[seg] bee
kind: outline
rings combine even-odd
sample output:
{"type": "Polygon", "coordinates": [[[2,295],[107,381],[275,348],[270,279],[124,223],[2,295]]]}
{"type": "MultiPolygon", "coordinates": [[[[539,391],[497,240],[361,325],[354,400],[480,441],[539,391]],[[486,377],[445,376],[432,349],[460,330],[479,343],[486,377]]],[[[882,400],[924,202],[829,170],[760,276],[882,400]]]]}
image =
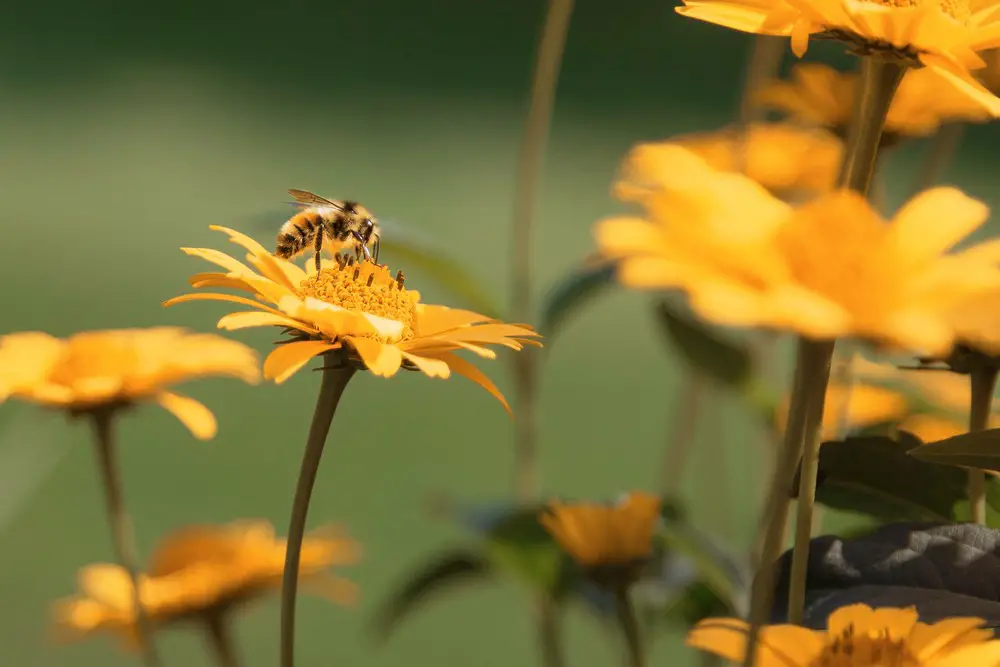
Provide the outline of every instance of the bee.
{"type": "Polygon", "coordinates": [[[287,192],[294,198],[296,203],[305,207],[282,225],[277,236],[276,256],[287,259],[291,258],[306,250],[311,244],[314,249],[317,272],[321,266],[321,251],[325,240],[334,245],[336,253],[345,248],[354,248],[355,256],[360,260],[362,253],[367,260],[378,263],[380,236],[378,223],[367,208],[356,202],[327,199],[307,191],[291,189],[287,192]],[[374,238],[373,249],[369,251],[368,245],[374,238]]]}

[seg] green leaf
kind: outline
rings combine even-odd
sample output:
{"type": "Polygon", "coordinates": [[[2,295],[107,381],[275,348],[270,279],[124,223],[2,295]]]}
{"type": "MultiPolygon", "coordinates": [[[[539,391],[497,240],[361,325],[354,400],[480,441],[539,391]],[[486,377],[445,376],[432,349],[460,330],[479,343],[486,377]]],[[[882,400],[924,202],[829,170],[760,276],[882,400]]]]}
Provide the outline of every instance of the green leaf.
{"type": "Polygon", "coordinates": [[[920,445],[909,452],[910,456],[922,462],[987,470],[1000,471],[1000,428],[962,434],[936,442],[920,445]]]}
{"type": "Polygon", "coordinates": [[[517,510],[497,524],[487,536],[487,550],[496,569],[512,573],[515,577],[535,589],[545,591],[557,598],[566,587],[567,558],[554,540],[538,521],[538,515],[543,507],[539,506],[517,510]]]}
{"type": "Polygon", "coordinates": [[[394,226],[384,231],[381,241],[381,252],[390,255],[394,265],[404,266],[418,270],[444,287],[478,313],[494,318],[499,318],[503,311],[494,296],[464,264],[449,256],[445,249],[419,237],[407,228],[394,226]]]}
{"type": "Polygon", "coordinates": [[[746,348],[721,336],[704,324],[692,318],[675,314],[666,302],[660,302],[657,307],[658,318],[666,335],[691,364],[711,377],[727,386],[740,387],[749,384],[751,378],[752,364],[751,355],[746,348]]]}
{"type": "Polygon", "coordinates": [[[471,551],[457,550],[442,554],[412,573],[403,585],[391,594],[377,612],[372,626],[378,641],[385,641],[402,621],[407,618],[423,604],[429,596],[440,593],[459,584],[490,578],[493,574],[489,560],[481,554],[471,551]]]}
{"type": "Polygon", "coordinates": [[[614,283],[615,265],[609,262],[590,262],[583,265],[557,283],[545,297],[540,318],[539,331],[549,342],[566,321],[571,314],[606,288],[614,283]]]}
{"type": "Polygon", "coordinates": [[[886,522],[905,520],[932,521],[952,521],[954,504],[966,496],[966,475],[960,470],[925,462],[910,455],[910,450],[921,445],[919,439],[907,432],[900,432],[896,439],[884,436],[850,437],[841,441],[824,442],[820,449],[817,501],[832,508],[865,514],[886,522]]]}

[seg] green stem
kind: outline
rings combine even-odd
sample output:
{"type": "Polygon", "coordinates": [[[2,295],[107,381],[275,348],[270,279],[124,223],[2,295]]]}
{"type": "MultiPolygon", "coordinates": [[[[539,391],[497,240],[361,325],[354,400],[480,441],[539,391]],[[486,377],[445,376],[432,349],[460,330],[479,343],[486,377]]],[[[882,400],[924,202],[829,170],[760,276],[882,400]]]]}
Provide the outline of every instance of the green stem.
{"type": "Polygon", "coordinates": [[[332,353],[326,353],[321,385],[302,461],[293,503],[287,539],[287,549],[282,579],[280,641],[280,667],[294,667],[294,633],[297,589],[301,550],[312,490],[315,482],[324,447],[334,416],[344,391],[355,371],[354,367],[339,365],[340,359],[332,353]]]}
{"type": "MultiPolygon", "coordinates": [[[[997,384],[998,370],[995,366],[980,363],[976,365],[970,373],[971,399],[969,432],[984,430],[988,428],[994,393],[997,384]]],[[[986,494],[985,475],[983,471],[969,469],[968,474],[968,493],[972,522],[985,526],[986,520],[986,494]]]]}
{"type": "Polygon", "coordinates": [[[753,667],[756,663],[759,632],[770,616],[773,601],[775,565],[784,545],[794,474],[800,458],[803,438],[809,414],[809,382],[813,367],[817,365],[813,343],[800,338],[797,354],[789,409],[781,452],[774,470],[763,518],[759,526],[760,534],[755,541],[758,567],[753,583],[747,645],[743,663],[744,667],[753,667]]]}
{"type": "Polygon", "coordinates": [[[161,662],[154,644],[151,624],[142,603],[139,585],[139,572],[131,522],[125,508],[120,473],[118,469],[115,445],[115,407],[95,409],[91,414],[95,437],[98,465],[104,486],[107,512],[118,564],[128,573],[132,588],[132,598],[136,616],[137,633],[144,664],[148,667],[160,667],[161,662]]]}
{"type": "MultiPolygon", "coordinates": [[[[530,321],[533,317],[531,299],[532,272],[531,267],[533,226],[537,195],[561,65],[574,4],[574,0],[550,0],[534,64],[530,102],[517,165],[512,227],[513,245],[511,258],[512,294],[511,314],[515,321],[530,321]]],[[[516,390],[515,453],[515,485],[519,500],[528,500],[537,495],[539,484],[538,461],[538,357],[533,350],[526,349],[514,357],[514,377],[516,390]]]]}
{"type": "Polygon", "coordinates": [[[560,624],[559,608],[551,596],[546,595],[540,601],[537,607],[538,617],[538,637],[544,665],[548,667],[564,667],[565,663],[562,647],[562,634],[560,624]]]}
{"type": "Polygon", "coordinates": [[[686,374],[684,383],[681,388],[681,394],[671,417],[671,427],[668,434],[661,472],[661,488],[665,496],[670,497],[676,496],[680,491],[689,460],[697,438],[697,432],[708,389],[708,384],[704,374],[692,369],[686,374]]]}
{"type": "Polygon", "coordinates": [[[239,667],[239,661],[236,654],[229,627],[228,620],[223,613],[210,613],[205,618],[206,628],[208,640],[219,667],[239,667]]]}
{"type": "Polygon", "coordinates": [[[646,667],[645,653],[640,636],[639,625],[627,586],[616,587],[615,594],[616,612],[619,625],[624,639],[626,652],[626,667],[646,667]]]}

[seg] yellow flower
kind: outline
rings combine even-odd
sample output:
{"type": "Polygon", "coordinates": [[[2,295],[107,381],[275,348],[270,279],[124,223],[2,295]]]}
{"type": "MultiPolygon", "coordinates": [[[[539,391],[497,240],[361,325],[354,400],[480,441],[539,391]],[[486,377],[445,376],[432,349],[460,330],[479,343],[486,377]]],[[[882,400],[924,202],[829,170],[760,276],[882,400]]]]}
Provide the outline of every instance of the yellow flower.
{"type": "MultiPolygon", "coordinates": [[[[920,622],[915,608],[870,608],[862,603],[839,608],[829,616],[827,630],[813,630],[793,625],[764,626],[761,631],[757,666],[765,667],[995,667],[1000,661],[1000,640],[993,639],[992,631],[983,627],[985,620],[977,618],[951,618],[932,624],[920,622]]],[[[686,642],[689,646],[718,655],[730,661],[741,662],[744,658],[748,628],[744,621],[736,619],[707,619],[699,622],[689,633],[686,642]]]]}
{"type": "Polygon", "coordinates": [[[400,369],[418,370],[431,377],[446,378],[454,371],[481,385],[507,407],[506,401],[491,381],[472,364],[453,353],[457,350],[467,350],[491,360],[496,354],[485,345],[496,344],[519,350],[526,344],[539,345],[536,332],[527,325],[506,324],[466,310],[420,303],[419,293],[404,288],[401,272],[394,278],[386,267],[368,262],[357,265],[324,260],[322,271],[317,274],[311,260],[305,269],[273,255],[253,239],[230,229],[212,226],[249,252],[246,259],[257,271],[218,250],[185,247],[184,252],[202,258],[224,268],[227,272],[199,273],[190,278],[192,287],[223,287],[251,293],[254,299],[219,293],[194,293],[168,300],[166,306],[193,300],[225,301],[248,306],[251,310],[231,313],[218,320],[218,327],[230,330],[261,326],[279,326],[293,333],[294,338],[280,345],[264,362],[264,377],[281,383],[316,356],[332,350],[340,350],[378,376],[391,377],[400,369]]]}
{"type": "MultiPolygon", "coordinates": [[[[139,576],[141,603],[152,626],[160,627],[187,620],[209,620],[218,615],[225,615],[280,588],[286,548],[285,540],[276,538],[271,524],[262,520],[245,520],[223,525],[195,525],[178,530],[164,538],[152,554],[148,571],[139,576]]],[[[132,587],[127,573],[118,565],[100,563],[86,566],[78,574],[79,595],[57,601],[54,607],[55,626],[58,639],[72,641],[100,633],[116,634],[130,650],[138,647],[137,623],[133,608],[132,587]]],[[[357,563],[361,548],[352,540],[330,526],[306,536],[301,555],[300,580],[309,591],[340,603],[352,603],[357,595],[354,584],[326,572],[330,567],[357,563]]]]}
{"type": "MultiPolygon", "coordinates": [[[[793,119],[833,129],[844,136],[850,123],[854,109],[858,75],[853,73],[843,73],[823,64],[805,63],[792,67],[792,81],[771,81],[760,90],[757,101],[763,106],[784,112],[793,119]]],[[[983,107],[945,82],[930,69],[916,69],[906,73],[894,97],[887,116],[884,129],[884,141],[892,141],[899,136],[927,136],[936,132],[944,122],[986,122],[992,118],[983,107]]]]}
{"type": "Polygon", "coordinates": [[[184,423],[196,437],[207,440],[216,433],[216,422],[211,412],[199,402],[171,391],[167,387],[186,380],[211,376],[232,376],[250,383],[258,383],[260,372],[256,354],[243,344],[212,334],[196,334],[174,327],[81,332],[63,340],[38,332],[17,333],[0,337],[0,401],[12,397],[69,410],[75,413],[122,406],[150,400],[157,402],[184,423]]]}
{"type": "Polygon", "coordinates": [[[551,502],[539,517],[540,523],[553,537],[567,554],[583,568],[614,569],[630,569],[650,556],[653,549],[653,536],[660,518],[661,500],[657,495],[633,491],[616,504],[551,502]]]}
{"type": "Polygon", "coordinates": [[[995,0],[907,0],[903,2],[895,0],[684,0],[684,6],[676,9],[681,14],[744,32],[790,36],[793,51],[800,57],[806,52],[810,35],[836,38],[854,45],[860,53],[871,53],[924,66],[937,77],[980,104],[994,115],[1000,115],[1000,100],[973,78],[970,71],[983,67],[983,61],[976,53],[1000,45],[1000,32],[995,0]]]}
{"type": "MultiPolygon", "coordinates": [[[[909,406],[906,396],[900,393],[884,387],[863,384],[856,382],[846,386],[831,382],[827,390],[821,436],[823,440],[832,440],[846,436],[850,431],[859,430],[880,424],[897,423],[906,416],[909,406]],[[846,428],[847,433],[840,433],[841,426],[846,428]]],[[[776,415],[776,424],[780,429],[785,426],[789,401],[785,399],[776,415]]]]}
{"type": "Polygon", "coordinates": [[[718,172],[689,151],[677,146],[660,146],[657,158],[660,171],[646,170],[640,183],[628,182],[618,192],[646,208],[646,217],[619,217],[600,222],[596,229],[597,248],[605,257],[618,262],[618,280],[626,286],[650,289],[679,289],[688,294],[692,308],[705,319],[726,325],[766,327],[792,330],[814,339],[856,336],[931,354],[947,351],[956,335],[955,306],[998,285],[1000,243],[984,243],[950,255],[945,253],[986,220],[988,207],[953,188],[934,188],[911,199],[888,223],[858,194],[846,191],[829,192],[798,208],[777,200],[757,183],[739,174],[718,172]]]}
{"type": "MultiPolygon", "coordinates": [[[[697,155],[718,171],[741,171],[778,196],[792,196],[829,190],[834,187],[845,149],[841,140],[825,131],[804,129],[788,123],[754,123],[744,133],[737,127],[726,128],[720,131],[682,135],[663,143],[683,146],[697,155]]],[[[634,155],[629,168],[635,179],[644,165],[655,170],[657,145],[653,143],[634,155]]]]}

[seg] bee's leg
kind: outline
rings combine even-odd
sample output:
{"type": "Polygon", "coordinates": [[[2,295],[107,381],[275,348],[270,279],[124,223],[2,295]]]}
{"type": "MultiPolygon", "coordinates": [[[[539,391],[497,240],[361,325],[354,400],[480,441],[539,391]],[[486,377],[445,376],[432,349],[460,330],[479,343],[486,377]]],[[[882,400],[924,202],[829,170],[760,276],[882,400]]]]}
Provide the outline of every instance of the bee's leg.
{"type": "Polygon", "coordinates": [[[362,236],[355,231],[354,235],[357,242],[355,246],[355,251],[357,260],[360,264],[362,253],[366,260],[371,261],[372,259],[371,254],[362,236]]]}
{"type": "Polygon", "coordinates": [[[323,243],[324,231],[321,226],[317,231],[315,239],[315,263],[317,274],[321,271],[321,252],[323,243]]]}

